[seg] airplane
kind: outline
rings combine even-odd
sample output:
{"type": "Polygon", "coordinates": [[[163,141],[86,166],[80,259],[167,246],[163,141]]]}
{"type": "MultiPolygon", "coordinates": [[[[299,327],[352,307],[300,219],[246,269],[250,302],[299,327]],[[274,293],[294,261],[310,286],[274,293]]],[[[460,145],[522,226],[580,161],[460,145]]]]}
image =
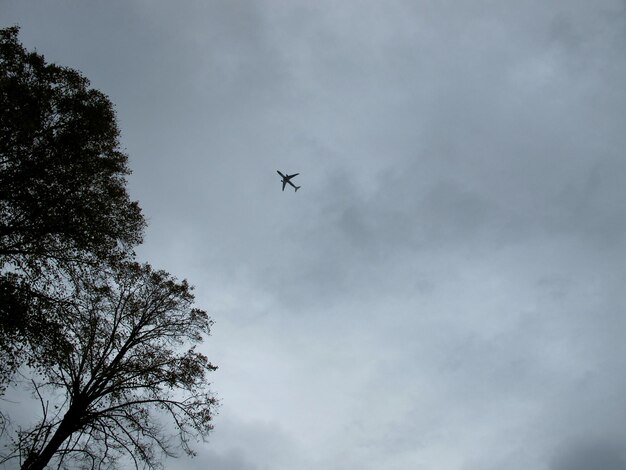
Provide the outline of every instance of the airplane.
{"type": "Polygon", "coordinates": [[[298,175],[299,173],[294,174],[290,175],[286,175],[277,170],[277,172],[282,178],[282,190],[284,191],[286,184],[288,184],[295,188],[295,192],[296,191],[302,186],[296,186],[291,182],[291,178],[292,178],[298,175]]]}

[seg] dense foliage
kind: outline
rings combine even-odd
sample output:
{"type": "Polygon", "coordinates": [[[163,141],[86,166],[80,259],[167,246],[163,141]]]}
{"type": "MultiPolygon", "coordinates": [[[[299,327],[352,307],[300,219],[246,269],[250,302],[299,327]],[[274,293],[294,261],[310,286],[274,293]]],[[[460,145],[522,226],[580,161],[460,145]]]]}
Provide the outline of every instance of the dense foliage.
{"type": "Polygon", "coordinates": [[[84,261],[95,256],[108,259],[141,242],[144,221],[137,203],[131,202],[126,191],[125,176],[129,174],[126,155],[119,150],[119,134],[112,104],[104,94],[89,87],[89,81],[75,70],[46,63],[42,55],[24,50],[17,40],[17,28],[0,29],[0,256],[3,262],[11,261],[21,267],[32,269],[53,261],[84,261]]]}
{"type": "Polygon", "coordinates": [[[104,94],[89,87],[89,81],[75,70],[46,63],[43,56],[26,50],[18,41],[18,27],[0,29],[0,387],[4,386],[29,343],[36,343],[40,338],[38,333],[55,326],[58,319],[40,317],[35,304],[63,300],[62,285],[72,273],[86,265],[120,260],[131,255],[133,246],[141,242],[145,223],[138,204],[130,200],[126,190],[127,156],[119,150],[119,133],[112,104],[104,94]]]}

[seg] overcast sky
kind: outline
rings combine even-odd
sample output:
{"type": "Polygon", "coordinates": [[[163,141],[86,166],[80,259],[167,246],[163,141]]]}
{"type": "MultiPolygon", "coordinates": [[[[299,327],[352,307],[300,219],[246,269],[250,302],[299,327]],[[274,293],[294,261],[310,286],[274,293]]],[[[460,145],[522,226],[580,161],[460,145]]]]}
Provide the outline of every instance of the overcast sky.
{"type": "Polygon", "coordinates": [[[229,470],[319,469],[528,470],[626,470],[626,2],[622,0],[438,0],[193,1],[125,0],[90,2],[74,0],[0,0],[0,26],[20,24],[22,42],[56,63],[77,68],[114,102],[131,168],[129,188],[150,223],[140,258],[195,284],[198,304],[217,322],[203,349],[220,369],[212,375],[213,388],[223,403],[208,444],[199,444],[197,459],[168,460],[166,468],[229,470]],[[276,170],[301,174],[294,179],[302,190],[282,189],[276,170]]]}

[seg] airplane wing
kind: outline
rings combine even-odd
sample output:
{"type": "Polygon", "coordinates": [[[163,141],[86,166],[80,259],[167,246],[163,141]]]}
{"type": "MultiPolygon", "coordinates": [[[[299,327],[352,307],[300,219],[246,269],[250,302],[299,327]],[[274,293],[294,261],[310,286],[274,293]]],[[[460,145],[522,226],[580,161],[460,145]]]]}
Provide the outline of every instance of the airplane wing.
{"type": "Polygon", "coordinates": [[[285,187],[287,183],[287,180],[283,180],[282,183],[282,189],[284,192],[285,187]]]}
{"type": "Polygon", "coordinates": [[[298,173],[290,175],[287,176],[288,179],[289,177],[289,179],[298,175],[300,174],[298,173]]]}

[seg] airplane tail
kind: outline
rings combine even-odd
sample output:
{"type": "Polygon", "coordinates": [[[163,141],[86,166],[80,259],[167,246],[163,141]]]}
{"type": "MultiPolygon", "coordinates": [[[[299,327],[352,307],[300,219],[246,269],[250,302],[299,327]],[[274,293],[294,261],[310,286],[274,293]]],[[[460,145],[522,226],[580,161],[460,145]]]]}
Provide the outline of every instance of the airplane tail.
{"type": "Polygon", "coordinates": [[[302,186],[296,186],[295,188],[295,192],[297,192],[297,190],[302,186]]]}

